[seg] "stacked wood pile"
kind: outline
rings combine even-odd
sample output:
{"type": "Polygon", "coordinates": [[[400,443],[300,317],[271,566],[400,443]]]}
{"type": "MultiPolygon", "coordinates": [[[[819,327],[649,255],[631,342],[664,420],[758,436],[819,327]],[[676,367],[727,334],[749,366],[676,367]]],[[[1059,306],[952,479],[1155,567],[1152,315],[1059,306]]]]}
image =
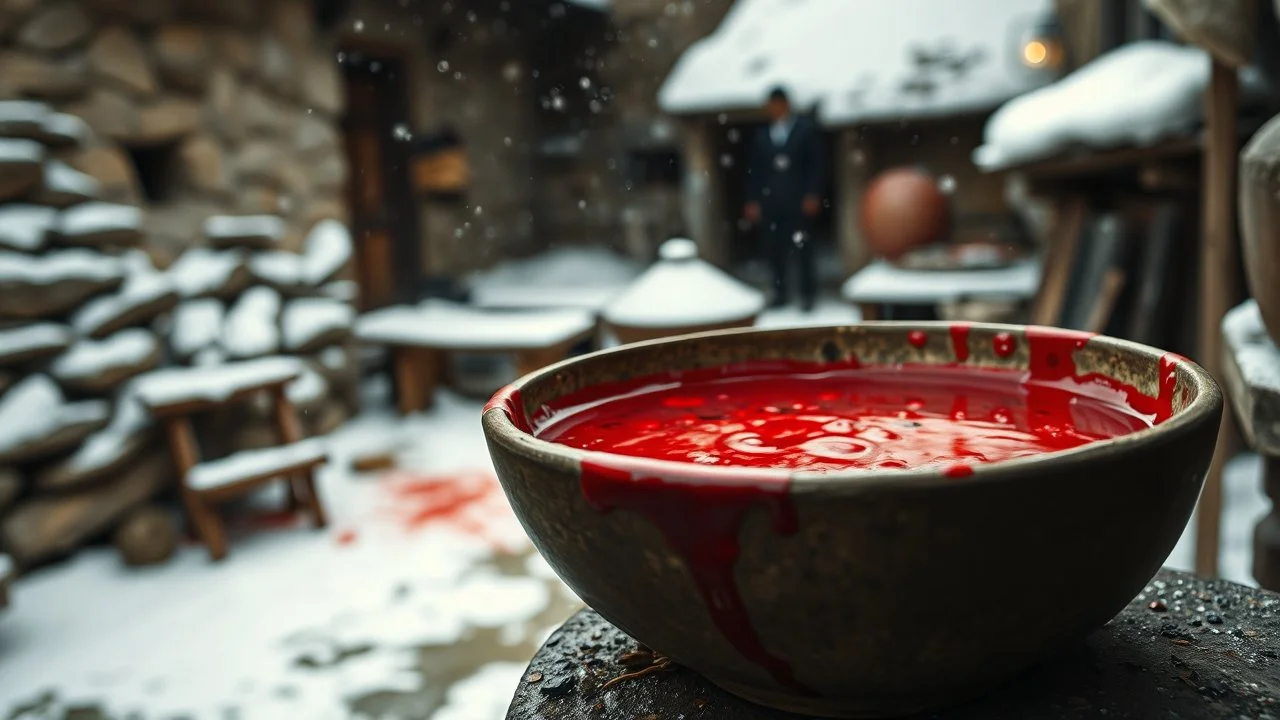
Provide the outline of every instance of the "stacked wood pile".
{"type": "MultiPolygon", "coordinates": [[[[213,216],[204,222],[204,242],[186,250],[163,270],[152,259],[144,212],[134,205],[100,201],[103,183],[70,167],[63,159],[91,140],[86,123],[36,101],[0,101],[0,567],[9,568],[5,553],[21,568],[57,558],[114,530],[131,561],[163,559],[167,553],[135,548],[128,538],[164,538],[165,530],[145,506],[175,488],[174,465],[149,415],[131,392],[140,376],[171,365],[213,365],[226,360],[287,353],[304,359],[309,371],[289,389],[313,435],[330,431],[354,409],[356,376],[349,336],[353,312],[350,286],[336,279],[350,258],[351,242],[345,226],[332,219],[314,224],[297,253],[282,250],[287,224],[278,216],[213,216]]],[[[251,446],[254,423],[241,418],[229,442],[251,446]]]]}

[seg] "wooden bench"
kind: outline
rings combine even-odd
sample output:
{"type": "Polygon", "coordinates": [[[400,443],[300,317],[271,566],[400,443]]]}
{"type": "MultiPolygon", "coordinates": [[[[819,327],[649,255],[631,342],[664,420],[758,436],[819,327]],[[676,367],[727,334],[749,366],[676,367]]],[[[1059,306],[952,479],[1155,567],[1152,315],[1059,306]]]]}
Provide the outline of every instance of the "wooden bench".
{"type": "Polygon", "coordinates": [[[1041,279],[1041,261],[1035,258],[1025,258],[1001,269],[940,271],[904,269],[882,260],[875,261],[851,276],[842,287],[842,294],[846,300],[860,308],[864,320],[920,319],[907,310],[908,317],[895,317],[907,308],[932,317],[940,304],[965,300],[1030,301],[1036,294],[1041,279]]]}
{"type": "Polygon", "coordinates": [[[1251,447],[1262,455],[1264,491],[1273,503],[1269,513],[1255,528],[1254,541],[1253,575],[1261,587],[1280,591],[1280,351],[1265,330],[1256,303],[1251,300],[1228,312],[1222,323],[1223,349],[1222,361],[1224,388],[1239,420],[1242,433],[1251,447]]]}
{"type": "Polygon", "coordinates": [[[442,301],[428,301],[416,306],[398,306],[370,312],[360,317],[355,326],[356,337],[363,343],[385,346],[390,350],[399,412],[409,414],[429,407],[441,377],[444,358],[450,352],[514,354],[519,373],[523,375],[564,359],[575,345],[595,334],[598,325],[594,313],[584,310],[558,310],[490,312],[442,301]]]}
{"type": "Polygon", "coordinates": [[[327,450],[319,438],[304,439],[298,416],[285,391],[287,385],[299,377],[303,367],[293,358],[273,357],[208,368],[187,368],[157,371],[138,379],[137,395],[150,412],[162,420],[181,480],[181,495],[190,523],[214,560],[221,560],[227,553],[226,535],[215,505],[279,477],[286,480],[288,509],[307,508],[317,528],[326,527],[326,516],[315,485],[315,469],[327,461],[327,450]],[[191,420],[193,415],[245,400],[262,392],[271,397],[280,446],[241,451],[220,459],[203,462],[191,420]]]}

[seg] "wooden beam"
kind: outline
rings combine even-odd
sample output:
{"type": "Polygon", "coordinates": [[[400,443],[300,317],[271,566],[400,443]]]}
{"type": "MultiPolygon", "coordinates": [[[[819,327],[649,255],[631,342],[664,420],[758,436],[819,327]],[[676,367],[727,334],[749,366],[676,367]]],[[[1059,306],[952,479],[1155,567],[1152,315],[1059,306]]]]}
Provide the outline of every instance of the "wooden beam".
{"type": "MultiPolygon", "coordinates": [[[[1237,248],[1235,218],[1238,153],[1237,114],[1239,88],[1237,70],[1214,59],[1205,99],[1206,119],[1202,191],[1202,235],[1201,239],[1198,362],[1222,383],[1221,322],[1235,296],[1235,272],[1237,261],[1237,248]]],[[[1217,576],[1222,506],[1221,475],[1233,430],[1231,412],[1224,412],[1215,453],[1198,505],[1196,543],[1196,571],[1203,575],[1217,576]]]]}

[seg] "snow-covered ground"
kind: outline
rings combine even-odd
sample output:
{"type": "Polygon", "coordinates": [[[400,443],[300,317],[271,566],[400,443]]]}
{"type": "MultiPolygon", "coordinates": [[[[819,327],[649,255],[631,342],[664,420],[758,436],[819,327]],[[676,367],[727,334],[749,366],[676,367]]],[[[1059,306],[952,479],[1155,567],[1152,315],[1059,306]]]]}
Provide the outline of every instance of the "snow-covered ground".
{"type": "MultiPolygon", "coordinates": [[[[12,608],[0,617],[0,717],[15,720],[54,720],[79,707],[77,718],[309,718],[432,718],[436,720],[484,720],[501,718],[523,668],[542,640],[580,604],[531,548],[495,481],[477,420],[482,403],[441,392],[434,410],[405,420],[390,414],[384,382],[368,386],[371,409],[332,435],[333,460],[320,476],[321,491],[333,522],[323,532],[270,512],[279,497],[270,493],[252,500],[265,514],[229,508],[233,535],[228,560],[212,565],[201,546],[186,546],[170,564],[147,570],[126,570],[108,547],[83,551],[69,562],[33,573],[14,587],[12,608]],[[389,450],[397,457],[395,469],[363,473],[350,470],[354,456],[389,450]]],[[[1259,459],[1242,455],[1227,466],[1222,571],[1227,578],[1250,583],[1250,532],[1266,505],[1259,490],[1259,459]]],[[[806,316],[793,308],[767,311],[760,324],[769,327],[854,321],[856,311],[833,299],[806,316]]],[[[1188,535],[1169,557],[1171,567],[1191,568],[1193,547],[1188,535]]]]}

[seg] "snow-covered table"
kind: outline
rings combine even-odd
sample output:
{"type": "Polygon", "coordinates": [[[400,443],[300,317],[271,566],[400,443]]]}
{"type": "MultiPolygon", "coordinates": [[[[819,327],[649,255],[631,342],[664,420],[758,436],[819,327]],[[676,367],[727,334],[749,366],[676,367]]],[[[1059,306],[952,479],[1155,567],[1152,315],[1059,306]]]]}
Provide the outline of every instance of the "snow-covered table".
{"type": "Polygon", "coordinates": [[[841,289],[844,298],[860,307],[866,320],[878,319],[880,306],[926,306],[932,308],[940,304],[965,300],[1030,301],[1040,287],[1041,263],[1038,258],[1025,258],[1003,268],[986,270],[962,270],[946,271],[905,269],[882,260],[873,262],[849,278],[841,289]]]}
{"type": "Polygon", "coordinates": [[[1280,590],[1280,350],[1266,333],[1256,301],[1250,300],[1230,311],[1222,322],[1223,350],[1222,366],[1224,384],[1246,440],[1264,458],[1263,475],[1264,490],[1273,503],[1270,514],[1261,520],[1255,531],[1253,575],[1260,585],[1273,590],[1280,590]]]}
{"type": "Polygon", "coordinates": [[[189,519],[214,560],[221,560],[227,553],[227,538],[214,506],[277,478],[286,480],[288,509],[307,508],[317,529],[328,523],[315,484],[315,469],[327,461],[327,449],[319,438],[304,439],[297,413],[288,397],[287,386],[303,374],[303,365],[293,357],[270,357],[209,368],[175,368],[152,372],[137,379],[134,392],[148,411],[164,420],[167,438],[181,479],[181,495],[189,519]],[[245,399],[257,393],[268,393],[271,398],[280,442],[278,446],[242,451],[219,459],[202,462],[190,415],[245,399]]]}
{"type": "Polygon", "coordinates": [[[444,301],[430,300],[416,306],[397,306],[369,312],[357,319],[354,333],[361,342],[385,346],[391,351],[398,405],[401,412],[407,414],[429,407],[440,377],[443,355],[452,352],[501,353],[515,355],[519,373],[524,374],[565,358],[573,346],[596,333],[597,321],[594,312],[582,310],[488,312],[444,301]]]}

